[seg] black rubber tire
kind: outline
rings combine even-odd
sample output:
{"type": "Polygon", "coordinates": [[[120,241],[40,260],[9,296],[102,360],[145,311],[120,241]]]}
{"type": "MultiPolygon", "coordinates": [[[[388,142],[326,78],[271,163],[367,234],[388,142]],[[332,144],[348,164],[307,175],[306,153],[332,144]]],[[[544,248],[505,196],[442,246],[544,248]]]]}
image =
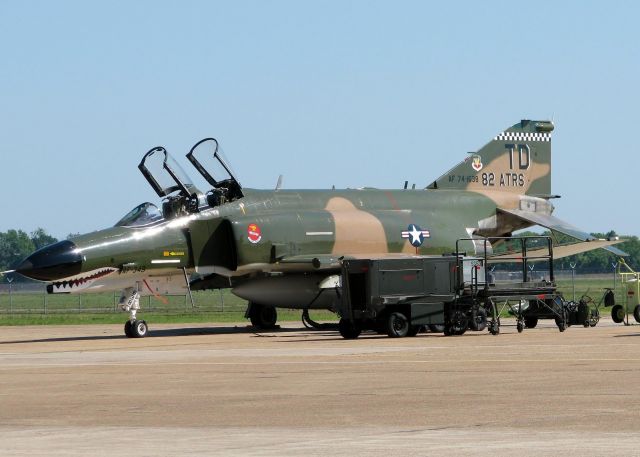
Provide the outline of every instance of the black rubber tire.
{"type": "Polygon", "coordinates": [[[275,307],[252,303],[250,308],[249,317],[252,325],[257,328],[263,330],[272,329],[276,327],[277,317],[277,312],[275,307]]]}
{"type": "Polygon", "coordinates": [[[132,325],[132,327],[131,331],[134,338],[144,338],[148,333],[148,327],[146,321],[142,320],[135,320],[132,325]]]}
{"type": "Polygon", "coordinates": [[[560,332],[564,332],[568,327],[568,321],[566,312],[562,312],[562,317],[556,317],[555,320],[557,326],[560,332]]]}
{"type": "Polygon", "coordinates": [[[538,319],[539,320],[537,316],[525,316],[524,319],[525,327],[529,329],[532,329],[536,327],[538,323],[538,319]]]}
{"type": "Polygon", "coordinates": [[[611,316],[612,320],[616,323],[622,323],[624,320],[625,316],[625,312],[623,306],[619,304],[612,306],[611,312],[611,316]]]}
{"type": "Polygon", "coordinates": [[[472,311],[472,315],[468,325],[470,330],[475,331],[482,331],[486,329],[487,325],[487,312],[485,308],[481,307],[476,311],[472,311]]]}
{"type": "Polygon", "coordinates": [[[613,291],[609,290],[605,293],[604,298],[604,306],[606,307],[610,307],[615,305],[615,295],[613,291]]]}
{"type": "Polygon", "coordinates": [[[361,329],[359,325],[357,325],[354,321],[348,320],[344,318],[341,318],[338,325],[341,336],[345,339],[354,339],[358,338],[361,333],[361,329]]]}
{"type": "Polygon", "coordinates": [[[124,331],[125,335],[129,338],[133,338],[134,336],[132,330],[132,323],[129,319],[125,324],[124,327],[124,331]]]}
{"type": "Polygon", "coordinates": [[[635,320],[640,323],[640,305],[636,305],[633,311],[633,315],[635,320]]]}
{"type": "Polygon", "coordinates": [[[523,320],[518,320],[517,323],[517,329],[518,333],[522,333],[525,327],[525,324],[523,320]]]}
{"type": "Polygon", "coordinates": [[[418,325],[410,325],[407,335],[409,337],[415,337],[419,333],[422,328],[422,326],[418,325]]]}
{"type": "Polygon", "coordinates": [[[387,333],[389,337],[394,338],[399,338],[406,337],[408,334],[410,325],[408,320],[405,315],[399,312],[394,312],[389,315],[387,322],[387,333]]]}
{"type": "Polygon", "coordinates": [[[463,335],[466,331],[469,325],[469,320],[466,315],[463,311],[458,310],[454,312],[451,318],[451,335],[463,335]]]}
{"type": "Polygon", "coordinates": [[[427,326],[430,332],[435,333],[444,333],[445,329],[445,325],[443,324],[428,324],[428,326],[427,326]]]}

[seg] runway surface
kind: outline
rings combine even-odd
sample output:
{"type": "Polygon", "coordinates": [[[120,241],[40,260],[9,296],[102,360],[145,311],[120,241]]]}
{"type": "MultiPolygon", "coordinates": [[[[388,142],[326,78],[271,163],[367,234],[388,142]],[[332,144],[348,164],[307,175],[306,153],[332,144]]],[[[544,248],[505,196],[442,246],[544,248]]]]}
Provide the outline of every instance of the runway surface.
{"type": "Polygon", "coordinates": [[[500,336],[471,332],[457,338],[425,333],[414,338],[394,339],[371,334],[347,342],[336,333],[303,330],[296,324],[285,324],[280,331],[255,333],[245,325],[150,325],[150,336],[144,339],[126,339],[120,326],[0,327],[0,456],[170,455],[281,456],[380,456],[447,455],[455,456],[640,455],[640,327],[621,327],[605,320],[595,328],[572,327],[562,334],[548,321],[519,335],[513,326],[503,326],[500,336]]]}

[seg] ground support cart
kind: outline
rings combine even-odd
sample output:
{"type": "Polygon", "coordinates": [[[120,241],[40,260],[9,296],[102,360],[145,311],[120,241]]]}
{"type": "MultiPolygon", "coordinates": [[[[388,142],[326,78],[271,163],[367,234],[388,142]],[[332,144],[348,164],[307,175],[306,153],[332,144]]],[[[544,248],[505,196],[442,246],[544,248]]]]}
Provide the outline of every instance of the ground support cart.
{"type": "Polygon", "coordinates": [[[484,256],[468,256],[460,252],[458,242],[455,254],[439,256],[421,256],[390,258],[349,259],[342,262],[342,291],[339,329],[343,338],[357,338],[363,330],[373,330],[394,337],[414,336],[424,327],[450,335],[461,335],[468,330],[479,331],[487,329],[493,334],[499,334],[501,306],[510,306],[515,312],[519,332],[526,327],[535,327],[539,319],[553,318],[561,332],[569,326],[589,319],[584,306],[565,301],[557,291],[553,276],[553,260],[551,239],[547,237],[524,237],[520,238],[491,238],[479,240],[458,240],[484,243],[484,256]],[[498,282],[492,280],[488,265],[514,261],[522,264],[523,275],[521,279],[498,282]],[[532,281],[527,276],[528,263],[535,261],[547,261],[550,274],[549,280],[532,281]],[[498,245],[506,240],[519,245],[519,249],[498,256],[491,252],[491,243],[498,245]],[[548,254],[527,256],[528,245],[535,239],[548,247],[548,254]],[[512,303],[519,303],[516,309],[512,303]]]}

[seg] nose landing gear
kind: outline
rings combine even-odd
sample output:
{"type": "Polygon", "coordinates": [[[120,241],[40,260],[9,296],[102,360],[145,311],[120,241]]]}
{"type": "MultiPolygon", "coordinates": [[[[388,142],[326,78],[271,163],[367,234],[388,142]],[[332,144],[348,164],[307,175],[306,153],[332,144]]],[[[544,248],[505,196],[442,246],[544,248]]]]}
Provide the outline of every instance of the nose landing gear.
{"type": "Polygon", "coordinates": [[[130,313],[129,319],[124,326],[124,333],[129,338],[142,338],[146,336],[148,332],[148,327],[146,321],[137,319],[136,315],[140,307],[139,301],[140,295],[137,289],[131,288],[127,288],[122,291],[119,303],[122,310],[130,313]]]}

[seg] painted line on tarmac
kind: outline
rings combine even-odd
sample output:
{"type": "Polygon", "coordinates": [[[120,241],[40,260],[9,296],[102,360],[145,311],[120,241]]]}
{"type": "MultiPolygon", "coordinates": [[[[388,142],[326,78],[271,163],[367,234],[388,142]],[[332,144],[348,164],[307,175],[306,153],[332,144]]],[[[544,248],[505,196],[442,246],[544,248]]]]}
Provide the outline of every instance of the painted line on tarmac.
{"type": "MultiPolygon", "coordinates": [[[[35,365],[25,364],[6,364],[0,367],[0,372],[10,369],[40,369],[65,367],[69,368],[78,367],[115,367],[166,366],[170,365],[175,366],[242,366],[305,365],[351,365],[356,366],[375,365],[379,367],[379,361],[281,361],[259,362],[171,362],[161,361],[151,362],[142,361],[138,362],[92,362],[60,364],[61,363],[35,365]]],[[[560,363],[564,364],[571,363],[598,362],[640,362],[640,359],[602,359],[586,358],[584,359],[458,359],[456,363],[542,363],[560,363]]],[[[423,360],[391,361],[385,360],[383,364],[450,364],[452,360],[423,360]]]]}

